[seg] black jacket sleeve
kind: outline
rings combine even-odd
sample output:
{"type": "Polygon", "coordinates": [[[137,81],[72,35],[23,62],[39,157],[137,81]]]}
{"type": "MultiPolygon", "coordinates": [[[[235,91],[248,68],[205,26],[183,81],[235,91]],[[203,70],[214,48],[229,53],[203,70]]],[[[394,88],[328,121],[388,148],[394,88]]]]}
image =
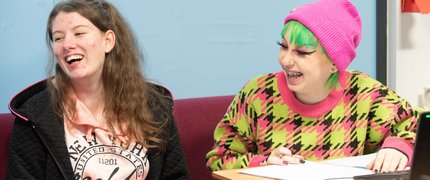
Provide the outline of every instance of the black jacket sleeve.
{"type": "Polygon", "coordinates": [[[160,137],[166,141],[165,149],[161,151],[156,149],[149,149],[148,153],[148,157],[150,164],[149,173],[147,179],[150,180],[154,179],[167,180],[176,180],[189,179],[188,174],[187,164],[183,152],[182,148],[179,134],[173,116],[173,102],[172,97],[168,91],[168,90],[160,86],[156,86],[157,92],[163,94],[160,96],[155,95],[152,104],[158,106],[153,108],[154,110],[159,119],[166,122],[163,126],[163,131],[160,136],[160,137]]]}
{"type": "Polygon", "coordinates": [[[173,120],[169,124],[168,129],[167,144],[164,152],[151,152],[149,156],[150,166],[149,175],[147,179],[174,180],[176,179],[181,180],[188,179],[188,173],[187,166],[184,155],[182,150],[179,136],[178,131],[173,120]]]}
{"type": "Polygon", "coordinates": [[[33,129],[31,123],[20,118],[16,118],[13,128],[12,134],[10,138],[8,150],[7,171],[7,179],[45,179],[44,173],[46,172],[45,167],[46,169],[46,158],[47,154],[43,147],[43,145],[33,129]]]}

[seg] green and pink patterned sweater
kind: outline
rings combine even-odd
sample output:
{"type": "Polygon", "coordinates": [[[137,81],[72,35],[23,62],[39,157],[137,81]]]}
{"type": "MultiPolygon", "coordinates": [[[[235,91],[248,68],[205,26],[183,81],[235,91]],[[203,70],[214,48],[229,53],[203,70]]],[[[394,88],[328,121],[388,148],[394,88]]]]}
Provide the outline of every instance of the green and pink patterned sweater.
{"type": "Polygon", "coordinates": [[[329,96],[321,102],[313,105],[304,104],[297,100],[292,92],[288,89],[285,78],[283,71],[264,75],[251,79],[237,95],[229,107],[227,112],[214,131],[215,146],[206,156],[207,166],[212,170],[231,169],[258,166],[264,163],[266,158],[272,150],[282,146],[286,147],[309,160],[315,161],[354,156],[375,152],[380,148],[395,148],[406,154],[411,162],[412,153],[415,137],[416,123],[419,111],[411,107],[407,101],[401,98],[394,92],[377,81],[358,71],[349,71],[339,74],[339,80],[340,88],[333,90],[329,96]]]}

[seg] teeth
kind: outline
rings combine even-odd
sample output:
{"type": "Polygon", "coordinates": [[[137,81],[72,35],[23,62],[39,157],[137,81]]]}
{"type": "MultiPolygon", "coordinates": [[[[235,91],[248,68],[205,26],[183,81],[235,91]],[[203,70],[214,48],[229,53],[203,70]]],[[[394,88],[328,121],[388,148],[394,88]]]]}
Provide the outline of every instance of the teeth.
{"type": "Polygon", "coordinates": [[[303,73],[297,72],[288,72],[287,74],[288,78],[297,78],[303,75],[303,73]]]}
{"type": "Polygon", "coordinates": [[[66,57],[66,62],[69,64],[71,64],[75,62],[79,61],[83,59],[83,56],[81,55],[74,55],[66,57]]]}
{"type": "Polygon", "coordinates": [[[67,63],[68,62],[75,61],[83,59],[83,56],[79,55],[73,55],[66,58],[67,63]]]}

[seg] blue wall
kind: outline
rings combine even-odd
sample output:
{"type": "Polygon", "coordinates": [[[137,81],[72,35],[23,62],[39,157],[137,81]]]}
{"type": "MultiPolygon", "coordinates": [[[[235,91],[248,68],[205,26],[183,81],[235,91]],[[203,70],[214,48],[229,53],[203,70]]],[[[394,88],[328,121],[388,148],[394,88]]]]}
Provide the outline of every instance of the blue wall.
{"type": "MultiPolygon", "coordinates": [[[[174,94],[175,98],[182,98],[233,94],[237,93],[247,80],[257,75],[280,70],[277,60],[277,54],[278,46],[276,45],[284,18],[291,9],[312,0],[302,1],[273,0],[269,1],[222,0],[212,1],[184,0],[180,1],[172,0],[146,1],[138,0],[111,0],[128,20],[135,32],[144,51],[145,61],[144,70],[148,77],[168,87],[174,94]]],[[[12,0],[0,0],[0,7],[0,113],[8,112],[7,105],[11,97],[22,89],[46,76],[47,49],[44,41],[46,21],[49,12],[57,0],[35,0],[23,2],[12,0]]],[[[376,1],[369,1],[351,0],[357,7],[361,15],[363,23],[363,38],[358,49],[358,55],[349,69],[357,69],[367,73],[372,77],[376,77],[375,41],[376,1]]]]}

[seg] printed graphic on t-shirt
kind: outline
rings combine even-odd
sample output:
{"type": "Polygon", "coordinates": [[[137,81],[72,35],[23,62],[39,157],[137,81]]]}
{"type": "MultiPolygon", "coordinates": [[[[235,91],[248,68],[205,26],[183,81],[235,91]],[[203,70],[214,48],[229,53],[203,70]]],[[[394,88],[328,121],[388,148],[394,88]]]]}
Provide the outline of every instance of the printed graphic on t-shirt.
{"type": "Polygon", "coordinates": [[[93,131],[90,143],[86,141],[86,136],[82,134],[82,138],[78,138],[69,134],[66,134],[68,143],[68,149],[75,177],[75,179],[83,179],[87,180],[94,179],[102,180],[119,179],[145,179],[147,173],[149,169],[149,164],[146,155],[146,149],[140,144],[136,143],[132,143],[126,148],[122,148],[120,145],[114,144],[115,140],[109,135],[110,144],[102,141],[108,139],[104,137],[98,137],[100,133],[94,133],[93,131]]]}
{"type": "Polygon", "coordinates": [[[75,179],[90,180],[111,180],[115,179],[124,180],[144,180],[149,170],[149,163],[146,154],[146,148],[141,144],[131,141],[128,143],[123,143],[129,141],[127,137],[121,135],[113,136],[113,134],[102,120],[98,120],[80,100],[76,98],[76,106],[75,104],[76,113],[73,120],[67,120],[68,116],[64,115],[65,138],[69,153],[71,163],[73,168],[75,179]],[[125,148],[124,144],[129,144],[125,148]]]}

